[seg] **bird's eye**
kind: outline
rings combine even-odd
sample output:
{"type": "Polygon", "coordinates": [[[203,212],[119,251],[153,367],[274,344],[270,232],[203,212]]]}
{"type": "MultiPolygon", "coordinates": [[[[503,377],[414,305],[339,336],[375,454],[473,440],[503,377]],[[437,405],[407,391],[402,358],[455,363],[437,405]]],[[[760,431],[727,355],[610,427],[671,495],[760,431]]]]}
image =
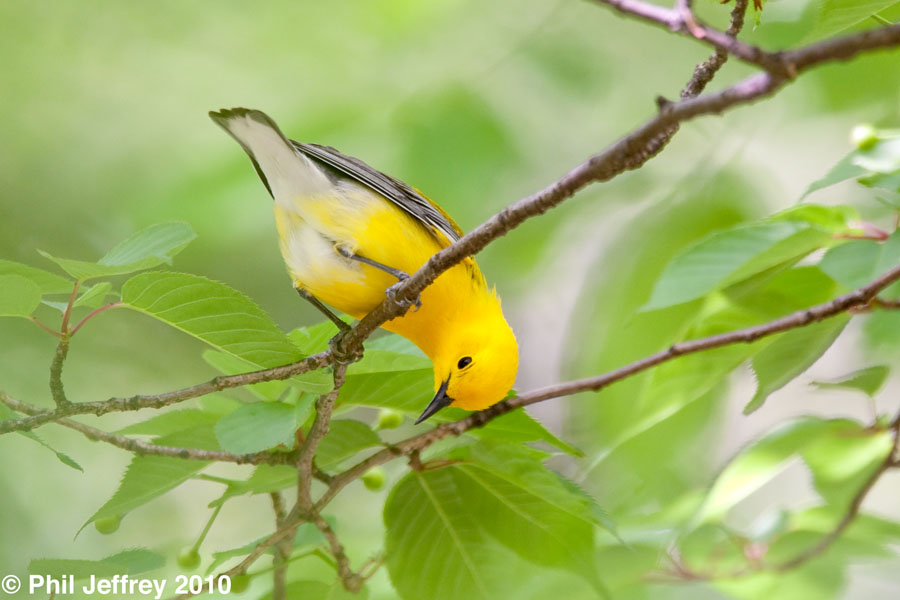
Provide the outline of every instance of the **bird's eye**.
{"type": "Polygon", "coordinates": [[[468,366],[472,363],[472,358],[468,356],[464,357],[459,360],[457,365],[458,369],[462,369],[468,366]]]}

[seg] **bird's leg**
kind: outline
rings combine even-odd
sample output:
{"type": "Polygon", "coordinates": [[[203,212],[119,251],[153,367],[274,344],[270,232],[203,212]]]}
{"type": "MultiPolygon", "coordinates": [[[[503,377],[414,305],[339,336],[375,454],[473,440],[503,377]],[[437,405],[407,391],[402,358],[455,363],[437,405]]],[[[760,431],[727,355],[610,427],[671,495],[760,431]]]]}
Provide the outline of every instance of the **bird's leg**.
{"type": "Polygon", "coordinates": [[[299,295],[306,300],[327,317],[338,327],[338,333],[329,340],[329,346],[335,361],[344,364],[349,364],[356,361],[361,357],[360,353],[351,354],[345,353],[341,346],[344,335],[350,331],[351,327],[331,311],[319,300],[307,291],[298,287],[297,290],[299,295]]]}
{"type": "Polygon", "coordinates": [[[403,301],[402,303],[396,299],[397,287],[404,281],[409,279],[410,275],[402,271],[363,256],[359,255],[340,245],[335,246],[337,252],[346,258],[352,260],[368,265],[383,271],[397,278],[398,282],[387,288],[385,293],[394,302],[403,304],[406,308],[414,304],[413,312],[422,306],[420,295],[413,301],[403,301]]]}
{"type": "Polygon", "coordinates": [[[350,330],[350,326],[336,315],[326,306],[314,296],[304,289],[299,287],[295,288],[300,296],[311,304],[336,325],[341,333],[344,333],[350,330]]]}

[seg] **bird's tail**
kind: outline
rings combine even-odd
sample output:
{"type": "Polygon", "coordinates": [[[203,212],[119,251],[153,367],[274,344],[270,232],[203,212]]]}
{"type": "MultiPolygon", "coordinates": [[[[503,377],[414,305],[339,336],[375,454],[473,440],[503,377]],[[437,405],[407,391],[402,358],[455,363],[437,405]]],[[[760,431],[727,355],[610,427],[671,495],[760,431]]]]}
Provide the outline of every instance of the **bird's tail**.
{"type": "Polygon", "coordinates": [[[307,196],[318,195],[330,189],[331,185],[327,176],[320,167],[296,149],[270,117],[261,111],[244,108],[233,108],[210,112],[209,116],[232,137],[238,142],[249,156],[264,185],[276,201],[292,202],[297,196],[307,196]]]}

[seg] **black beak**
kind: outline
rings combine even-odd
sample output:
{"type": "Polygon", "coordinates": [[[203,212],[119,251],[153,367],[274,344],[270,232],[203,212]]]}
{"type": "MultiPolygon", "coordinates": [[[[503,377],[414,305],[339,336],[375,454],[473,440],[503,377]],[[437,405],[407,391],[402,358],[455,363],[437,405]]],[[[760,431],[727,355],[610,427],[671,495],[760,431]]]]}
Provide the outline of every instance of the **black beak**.
{"type": "Polygon", "coordinates": [[[415,424],[418,424],[433,415],[440,410],[448,406],[454,400],[445,394],[449,383],[449,379],[443,382],[433,399],[416,421],[415,424]]]}

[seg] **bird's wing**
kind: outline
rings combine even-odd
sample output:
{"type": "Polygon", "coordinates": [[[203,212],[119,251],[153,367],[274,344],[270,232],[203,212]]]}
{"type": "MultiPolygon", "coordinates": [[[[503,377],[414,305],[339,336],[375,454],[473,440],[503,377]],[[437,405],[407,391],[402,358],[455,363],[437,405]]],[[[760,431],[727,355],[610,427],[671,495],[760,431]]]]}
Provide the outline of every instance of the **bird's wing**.
{"type": "Polygon", "coordinates": [[[306,155],[330,167],[375,191],[383,196],[432,231],[437,232],[451,244],[464,234],[457,224],[439,207],[409,185],[377,170],[358,159],[343,154],[331,147],[314,144],[301,143],[291,140],[295,148],[306,155]]]}

